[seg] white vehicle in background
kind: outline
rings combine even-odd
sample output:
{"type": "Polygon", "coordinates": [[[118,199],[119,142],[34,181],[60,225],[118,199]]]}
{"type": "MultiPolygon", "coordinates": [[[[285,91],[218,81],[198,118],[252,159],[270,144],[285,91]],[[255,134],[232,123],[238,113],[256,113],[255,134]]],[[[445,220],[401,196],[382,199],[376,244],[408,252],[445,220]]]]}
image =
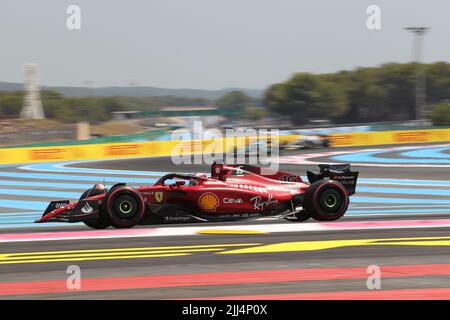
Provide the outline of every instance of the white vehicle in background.
{"type": "Polygon", "coordinates": [[[323,148],[328,148],[330,145],[330,140],[328,136],[326,135],[302,135],[298,140],[282,145],[280,145],[280,149],[283,150],[295,150],[302,149],[323,148]]]}

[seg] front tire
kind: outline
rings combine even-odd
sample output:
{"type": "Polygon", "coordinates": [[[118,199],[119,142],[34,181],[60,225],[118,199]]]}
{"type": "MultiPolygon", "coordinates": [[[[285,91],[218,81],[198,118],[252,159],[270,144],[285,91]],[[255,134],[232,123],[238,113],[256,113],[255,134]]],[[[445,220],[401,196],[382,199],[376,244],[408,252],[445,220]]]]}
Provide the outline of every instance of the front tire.
{"type": "Polygon", "coordinates": [[[145,204],[143,199],[137,191],[128,187],[114,189],[106,201],[106,212],[112,226],[116,228],[130,228],[138,224],[144,216],[145,208],[145,204]]]}
{"type": "Polygon", "coordinates": [[[87,220],[83,221],[83,223],[91,228],[96,229],[105,229],[112,225],[107,221],[103,219],[98,219],[100,220],[87,220]]]}
{"type": "Polygon", "coordinates": [[[339,183],[333,180],[319,180],[312,184],[305,193],[304,207],[306,211],[310,213],[313,218],[318,221],[332,221],[337,220],[344,215],[349,205],[349,197],[345,188],[339,183]]]}

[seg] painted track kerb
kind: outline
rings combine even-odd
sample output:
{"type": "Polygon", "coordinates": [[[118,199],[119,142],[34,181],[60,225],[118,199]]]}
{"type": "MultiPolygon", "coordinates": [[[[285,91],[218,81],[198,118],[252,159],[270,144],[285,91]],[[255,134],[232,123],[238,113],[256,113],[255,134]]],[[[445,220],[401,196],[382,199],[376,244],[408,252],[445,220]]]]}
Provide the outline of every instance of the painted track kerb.
{"type": "Polygon", "coordinates": [[[327,231],[359,230],[382,229],[403,229],[426,228],[446,228],[450,227],[450,219],[434,219],[432,220],[406,220],[366,221],[344,222],[316,223],[265,224],[255,225],[244,225],[200,227],[176,227],[154,228],[141,228],[120,230],[84,231],[63,231],[39,233],[22,233],[0,234],[0,243],[69,240],[94,239],[129,238],[148,237],[185,236],[200,236],[201,230],[232,230],[237,231],[241,230],[250,231],[248,230],[264,233],[314,232],[327,231]]]}

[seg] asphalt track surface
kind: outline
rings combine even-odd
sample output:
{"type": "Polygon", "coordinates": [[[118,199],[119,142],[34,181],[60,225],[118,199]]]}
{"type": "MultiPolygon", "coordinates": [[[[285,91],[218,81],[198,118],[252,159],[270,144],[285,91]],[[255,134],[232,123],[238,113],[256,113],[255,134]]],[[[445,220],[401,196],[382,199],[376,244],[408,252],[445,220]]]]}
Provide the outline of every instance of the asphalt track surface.
{"type": "Polygon", "coordinates": [[[197,298],[252,299],[367,299],[419,298],[450,299],[450,206],[450,170],[447,166],[448,146],[421,145],[415,150],[413,144],[410,149],[385,150],[369,159],[363,150],[380,148],[340,148],[287,153],[280,170],[304,175],[307,169],[315,169],[317,165],[292,163],[304,161],[307,155],[315,154],[314,162],[337,162],[338,154],[324,156],[324,152],[352,152],[356,170],[361,171],[358,189],[348,215],[338,222],[322,225],[315,222],[293,223],[277,219],[249,220],[244,222],[146,226],[141,226],[121,234],[111,229],[101,234],[82,225],[33,225],[24,221],[34,219],[43,202],[51,200],[54,192],[80,194],[84,185],[88,185],[99,176],[96,170],[118,170],[131,173],[118,176],[110,171],[101,173],[109,185],[117,181],[134,181],[134,185],[148,177],[138,174],[142,171],[173,172],[209,172],[209,165],[173,165],[169,158],[149,158],[88,162],[67,165],[57,174],[53,165],[28,168],[17,166],[1,166],[0,224],[0,299],[186,299],[197,298]],[[367,289],[368,268],[371,264],[381,268],[381,290],[367,289]],[[67,289],[67,267],[77,265],[81,271],[81,289],[67,289]],[[207,231],[236,230],[239,225],[242,234],[183,234],[182,230],[207,231]],[[406,159],[401,166],[390,167],[387,159],[406,159]],[[266,233],[245,234],[265,227],[266,233]],[[161,235],[143,236],[136,233],[152,234],[157,228],[161,235]],[[19,208],[8,207],[12,201],[20,202],[19,208]],[[30,181],[35,183],[31,188],[20,184],[30,181]],[[421,166],[416,166],[415,159],[421,159],[421,166]],[[269,232],[279,227],[279,232],[269,232]]]}

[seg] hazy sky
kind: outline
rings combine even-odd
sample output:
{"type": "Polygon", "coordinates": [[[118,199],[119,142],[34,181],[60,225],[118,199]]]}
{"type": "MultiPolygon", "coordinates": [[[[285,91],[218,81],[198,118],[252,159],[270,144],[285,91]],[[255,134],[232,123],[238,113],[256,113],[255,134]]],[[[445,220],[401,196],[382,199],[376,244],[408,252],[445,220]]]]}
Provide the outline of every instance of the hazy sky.
{"type": "Polygon", "coordinates": [[[85,80],[94,81],[94,86],[128,85],[132,82],[144,85],[172,88],[195,88],[216,89],[229,87],[264,88],[273,83],[286,80],[295,72],[330,72],[362,66],[372,66],[387,62],[406,62],[412,59],[412,36],[401,28],[411,25],[423,25],[433,27],[425,41],[425,61],[450,61],[450,1],[438,0],[236,0],[132,0],[126,1],[96,0],[0,0],[0,81],[22,82],[24,62],[38,62],[41,84],[83,86],[85,80]],[[366,8],[373,3],[381,8],[381,31],[368,30],[366,8]],[[73,3],[81,7],[81,30],[67,30],[67,7],[73,3]]]}

